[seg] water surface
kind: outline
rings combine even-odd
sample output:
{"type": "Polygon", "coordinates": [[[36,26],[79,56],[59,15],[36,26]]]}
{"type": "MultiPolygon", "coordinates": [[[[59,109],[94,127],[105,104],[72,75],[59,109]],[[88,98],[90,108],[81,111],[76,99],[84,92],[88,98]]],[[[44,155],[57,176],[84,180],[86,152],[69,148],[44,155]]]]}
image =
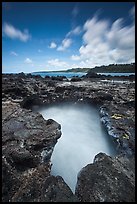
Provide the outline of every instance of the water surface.
{"type": "Polygon", "coordinates": [[[68,78],[77,77],[81,77],[87,74],[88,73],[80,72],[38,72],[36,73],[30,73],[33,75],[40,75],[42,77],[48,76],[52,77],[53,75],[55,77],[60,76],[64,76],[68,78]]]}
{"type": "Polygon", "coordinates": [[[102,152],[106,153],[112,156],[116,154],[115,148],[112,139],[108,136],[101,123],[98,111],[96,108],[88,105],[82,104],[78,105],[78,104],[67,103],[69,104],[54,105],[49,107],[39,109],[39,111],[43,116],[46,119],[52,118],[61,124],[62,135],[55,146],[51,159],[53,165],[51,171],[52,175],[58,175],[62,176],[66,183],[69,185],[73,192],[75,191],[75,187],[77,179],[77,175],[81,168],[85,166],[90,163],[92,163],[94,158],[97,153],[102,152]]]}
{"type": "MultiPolygon", "coordinates": [[[[87,74],[88,73],[82,72],[34,72],[30,74],[35,75],[40,75],[42,77],[48,76],[52,77],[50,76],[56,76],[54,77],[59,76],[66,76],[68,78],[77,77],[75,76],[80,77],[81,77],[87,74]]],[[[116,76],[124,76],[135,75],[135,73],[97,73],[99,74],[109,76],[107,75],[116,76]]]]}

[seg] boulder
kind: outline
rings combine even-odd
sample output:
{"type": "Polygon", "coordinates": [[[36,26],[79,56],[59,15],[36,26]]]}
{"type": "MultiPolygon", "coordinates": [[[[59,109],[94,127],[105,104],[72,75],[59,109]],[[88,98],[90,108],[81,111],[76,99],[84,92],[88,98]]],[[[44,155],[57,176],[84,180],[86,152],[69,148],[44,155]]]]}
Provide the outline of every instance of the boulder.
{"type": "Polygon", "coordinates": [[[28,174],[26,177],[26,179],[23,175],[20,179],[23,181],[22,184],[19,189],[13,197],[12,200],[12,202],[77,202],[78,200],[76,196],[75,196],[67,185],[64,181],[60,176],[54,177],[56,176],[50,176],[48,171],[46,167],[42,165],[35,169],[29,173],[28,174]]]}
{"type": "MultiPolygon", "coordinates": [[[[48,171],[48,177],[51,171],[47,170],[50,160],[53,149],[58,139],[61,135],[60,124],[59,124],[53,120],[49,120],[47,121],[43,118],[41,114],[32,112],[31,110],[22,109],[18,103],[14,103],[10,101],[3,103],[2,116],[2,147],[3,163],[2,170],[3,172],[2,177],[3,185],[2,189],[3,195],[3,201],[11,201],[20,188],[21,193],[23,193],[23,183],[26,175],[30,177],[32,187],[33,189],[33,176],[30,172],[38,168],[37,172],[40,178],[43,175],[39,175],[41,171],[39,173],[39,166],[44,163],[42,169],[46,168],[45,172],[48,171]]],[[[26,191],[27,200],[29,200],[29,196],[26,191]]],[[[24,195],[22,195],[22,200],[26,201],[25,200],[24,195]]],[[[35,190],[37,190],[37,185],[35,190]]]]}
{"type": "Polygon", "coordinates": [[[103,153],[99,153],[95,158],[93,164],[89,164],[81,170],[78,176],[78,179],[75,193],[81,202],[135,202],[135,180],[134,159],[132,158],[128,158],[121,156],[119,156],[112,158],[103,153]]]}

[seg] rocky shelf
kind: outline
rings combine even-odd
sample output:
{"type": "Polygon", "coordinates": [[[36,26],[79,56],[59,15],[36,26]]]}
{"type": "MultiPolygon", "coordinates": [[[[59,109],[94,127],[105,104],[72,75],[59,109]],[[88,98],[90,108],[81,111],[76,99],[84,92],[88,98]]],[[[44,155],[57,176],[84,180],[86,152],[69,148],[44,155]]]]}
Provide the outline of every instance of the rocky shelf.
{"type": "Polygon", "coordinates": [[[39,76],[26,75],[22,73],[20,74],[3,74],[2,77],[2,202],[78,202],[135,202],[135,174],[134,170],[135,166],[134,162],[135,146],[135,87],[134,78],[124,78],[121,84],[121,78],[117,78],[118,84],[113,78],[105,80],[101,78],[91,77],[74,78],[70,80],[66,78],[56,77],[52,78],[48,77],[43,78],[39,76]],[[116,144],[118,155],[113,158],[105,154],[101,153],[95,156],[94,164],[89,164],[79,172],[75,195],[60,176],[56,177],[50,174],[51,166],[50,160],[54,147],[61,135],[61,125],[52,119],[46,120],[38,113],[31,111],[37,106],[44,106],[50,104],[70,101],[76,103],[85,103],[94,104],[99,107],[101,120],[105,126],[108,133],[113,139],[116,144]]]}

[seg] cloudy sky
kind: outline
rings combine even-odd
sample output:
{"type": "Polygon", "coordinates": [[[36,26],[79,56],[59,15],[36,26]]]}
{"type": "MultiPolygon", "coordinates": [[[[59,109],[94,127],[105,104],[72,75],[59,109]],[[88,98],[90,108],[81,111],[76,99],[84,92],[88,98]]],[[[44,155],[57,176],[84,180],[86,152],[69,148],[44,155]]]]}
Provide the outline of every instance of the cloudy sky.
{"type": "Polygon", "coordinates": [[[26,72],[25,73],[36,71],[63,70],[78,67],[87,67],[91,68],[96,66],[112,64],[130,63],[135,62],[135,2],[39,2],[3,2],[2,7],[2,73],[26,72]]]}

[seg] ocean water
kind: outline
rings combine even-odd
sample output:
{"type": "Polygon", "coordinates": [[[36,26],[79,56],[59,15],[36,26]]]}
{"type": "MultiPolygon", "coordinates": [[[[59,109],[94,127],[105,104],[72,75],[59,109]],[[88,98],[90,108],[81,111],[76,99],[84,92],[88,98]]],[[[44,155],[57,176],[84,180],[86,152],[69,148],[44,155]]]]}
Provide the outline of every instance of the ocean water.
{"type": "Polygon", "coordinates": [[[103,152],[111,156],[116,155],[116,150],[115,145],[110,137],[106,132],[100,121],[99,111],[95,107],[84,104],[79,104],[66,103],[58,105],[53,105],[48,107],[42,108],[37,111],[41,113],[46,120],[51,118],[58,122],[61,126],[62,135],[55,146],[51,159],[52,164],[51,174],[56,176],[58,175],[62,176],[65,181],[69,186],[74,193],[77,180],[77,175],[82,168],[88,164],[93,162],[95,155],[99,153],[99,152],[103,152]]]}
{"type": "Polygon", "coordinates": [[[41,77],[50,76],[56,76],[54,77],[59,76],[66,76],[68,78],[77,77],[75,76],[82,77],[84,75],[88,74],[86,73],[80,72],[74,73],[76,72],[46,72],[48,73],[42,72],[38,72],[40,73],[30,73],[33,75],[40,75],[41,77]]]}
{"type": "MultiPolygon", "coordinates": [[[[80,77],[84,76],[88,73],[80,72],[76,72],[78,73],[74,72],[45,72],[47,73],[43,72],[38,72],[36,73],[30,73],[33,75],[40,75],[41,77],[50,76],[56,76],[54,77],[59,76],[66,76],[68,78],[77,77],[75,76],[80,77]]],[[[116,76],[128,76],[132,74],[134,75],[136,73],[97,73],[102,75],[103,74],[107,76],[107,75],[116,76]]]]}

